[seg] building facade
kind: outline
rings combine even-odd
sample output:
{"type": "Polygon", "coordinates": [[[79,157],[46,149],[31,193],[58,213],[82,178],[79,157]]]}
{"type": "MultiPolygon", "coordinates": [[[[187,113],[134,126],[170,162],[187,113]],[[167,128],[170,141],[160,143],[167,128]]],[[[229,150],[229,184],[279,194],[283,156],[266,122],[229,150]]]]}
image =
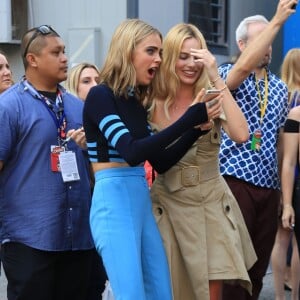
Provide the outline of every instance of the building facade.
{"type": "MultiPolygon", "coordinates": [[[[238,0],[115,0],[54,0],[50,1],[38,0],[0,0],[0,48],[7,54],[16,81],[24,74],[20,51],[20,40],[24,32],[29,28],[45,24],[51,25],[61,36],[66,44],[66,52],[68,56],[70,66],[83,61],[91,62],[101,67],[109,45],[112,34],[118,24],[126,18],[140,18],[160,29],[163,35],[174,25],[180,22],[190,22],[198,26],[205,36],[210,50],[216,55],[219,63],[227,61],[233,56],[237,54],[237,48],[235,40],[235,29],[243,17],[256,14],[264,14],[269,20],[276,10],[278,0],[254,0],[250,1],[238,0]]],[[[278,72],[284,52],[292,44],[284,45],[284,30],[281,31],[274,43],[272,68],[274,72],[278,72]]],[[[296,33],[295,23],[287,25],[296,33]]],[[[298,45],[298,41],[294,41],[293,46],[298,45]]],[[[291,32],[287,35],[291,37],[291,32]]]]}

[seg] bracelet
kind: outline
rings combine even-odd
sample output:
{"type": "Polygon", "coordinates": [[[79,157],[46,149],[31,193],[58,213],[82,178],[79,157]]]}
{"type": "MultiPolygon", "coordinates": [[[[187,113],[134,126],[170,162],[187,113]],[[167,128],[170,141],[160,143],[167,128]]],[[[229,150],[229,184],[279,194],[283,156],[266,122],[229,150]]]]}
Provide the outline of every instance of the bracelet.
{"type": "Polygon", "coordinates": [[[227,87],[226,83],[223,88],[219,89],[220,92],[223,92],[227,87]]]}
{"type": "Polygon", "coordinates": [[[218,73],[218,75],[214,80],[210,82],[212,84],[210,85],[214,85],[219,79],[221,79],[220,75],[218,73]]]}

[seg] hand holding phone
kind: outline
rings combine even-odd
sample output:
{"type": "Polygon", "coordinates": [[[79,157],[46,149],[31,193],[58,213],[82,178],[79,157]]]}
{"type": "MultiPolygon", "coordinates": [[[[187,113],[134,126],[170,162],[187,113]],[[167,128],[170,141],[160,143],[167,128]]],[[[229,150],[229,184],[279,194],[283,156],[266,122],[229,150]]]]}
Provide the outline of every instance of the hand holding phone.
{"type": "Polygon", "coordinates": [[[212,89],[211,90],[207,90],[203,98],[203,102],[208,102],[208,107],[212,107],[214,105],[219,101],[216,99],[215,98],[220,95],[220,90],[212,89]]]}
{"type": "MultiPolygon", "coordinates": [[[[221,91],[216,89],[210,89],[212,90],[207,90],[204,96],[203,101],[203,102],[207,102],[207,107],[209,108],[213,107],[217,102],[218,104],[218,99],[215,98],[218,96],[219,96],[221,91]]],[[[226,120],[226,117],[223,110],[219,116],[220,119],[226,120]]]]}

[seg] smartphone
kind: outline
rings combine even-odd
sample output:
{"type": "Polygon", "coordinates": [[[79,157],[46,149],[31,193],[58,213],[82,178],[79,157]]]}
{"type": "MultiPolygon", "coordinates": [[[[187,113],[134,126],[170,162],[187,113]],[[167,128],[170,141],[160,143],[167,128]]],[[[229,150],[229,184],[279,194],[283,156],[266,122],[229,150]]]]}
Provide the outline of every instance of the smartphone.
{"type": "MultiPolygon", "coordinates": [[[[216,104],[218,100],[214,99],[215,98],[219,95],[221,91],[216,89],[210,89],[212,90],[207,90],[205,95],[204,98],[204,102],[208,102],[210,104],[209,106],[211,107],[216,104]]],[[[226,120],[226,116],[225,116],[224,112],[222,112],[219,118],[223,120],[226,120]]]]}
{"type": "Polygon", "coordinates": [[[220,90],[214,89],[210,89],[212,90],[207,90],[203,100],[203,102],[215,101],[211,99],[213,99],[219,95],[220,94],[220,90]]]}

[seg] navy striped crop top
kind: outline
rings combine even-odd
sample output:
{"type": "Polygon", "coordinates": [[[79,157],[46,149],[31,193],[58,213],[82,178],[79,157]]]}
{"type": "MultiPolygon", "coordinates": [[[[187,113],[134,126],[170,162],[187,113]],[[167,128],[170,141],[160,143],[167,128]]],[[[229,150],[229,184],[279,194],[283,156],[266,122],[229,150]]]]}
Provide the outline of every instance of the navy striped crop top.
{"type": "Polygon", "coordinates": [[[147,121],[147,112],[135,96],[129,96],[128,98],[115,96],[110,88],[103,84],[91,88],[84,105],[83,116],[83,123],[86,135],[89,158],[91,162],[126,162],[131,166],[136,166],[148,160],[157,172],[162,173],[166,171],[180,159],[203,132],[199,129],[193,127],[208,120],[205,103],[199,103],[190,107],[184,115],[172,125],[156,134],[152,133],[149,123],[147,121]]]}

